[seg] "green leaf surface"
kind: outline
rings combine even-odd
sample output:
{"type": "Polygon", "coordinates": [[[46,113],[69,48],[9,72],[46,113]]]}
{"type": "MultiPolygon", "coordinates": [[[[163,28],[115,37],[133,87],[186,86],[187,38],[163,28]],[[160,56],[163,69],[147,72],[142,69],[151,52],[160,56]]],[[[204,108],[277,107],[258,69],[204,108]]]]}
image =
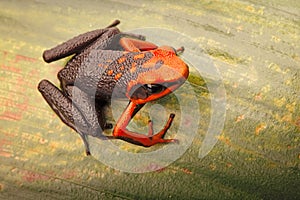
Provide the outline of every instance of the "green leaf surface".
{"type": "MultiPolygon", "coordinates": [[[[300,199],[300,85],[300,1],[274,0],[264,2],[256,0],[212,1],[132,1],[68,1],[10,1],[2,0],[0,4],[0,179],[0,199],[300,199]],[[115,19],[121,19],[120,30],[127,31],[139,28],[154,27],[164,28],[184,34],[196,43],[211,60],[220,73],[226,92],[226,109],[225,124],[221,134],[217,136],[218,142],[204,158],[200,159],[198,155],[205,136],[211,114],[210,101],[212,97],[206,85],[217,84],[214,79],[203,80],[199,74],[193,70],[188,80],[198,99],[201,117],[197,134],[188,150],[177,160],[161,170],[145,173],[127,173],[107,166],[93,157],[84,155],[84,148],[79,135],[62,123],[50,108],[36,89],[39,81],[45,78],[59,86],[56,74],[65,65],[67,58],[48,64],[43,61],[41,56],[43,51],[76,35],[95,29],[105,27],[115,19]]],[[[147,149],[133,146],[121,141],[121,148],[137,154],[153,150],[162,146],[147,149]]],[[[168,112],[178,108],[176,98],[170,96],[160,100],[168,112]]],[[[137,123],[148,123],[148,114],[141,112],[138,116],[137,123]]],[[[187,51],[193,47],[182,44],[187,51]]],[[[185,87],[178,92],[185,93],[185,87]]],[[[165,41],[170,45],[175,41],[165,41]]],[[[187,102],[191,96],[186,95],[187,102]]],[[[179,127],[176,121],[174,128],[179,127]]]]}

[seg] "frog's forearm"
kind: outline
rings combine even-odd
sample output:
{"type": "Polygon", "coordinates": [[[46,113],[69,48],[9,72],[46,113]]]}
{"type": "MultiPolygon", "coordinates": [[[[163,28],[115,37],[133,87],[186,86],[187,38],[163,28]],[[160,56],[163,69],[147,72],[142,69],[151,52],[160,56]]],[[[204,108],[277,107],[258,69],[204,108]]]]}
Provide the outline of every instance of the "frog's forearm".
{"type": "Polygon", "coordinates": [[[165,143],[174,142],[178,140],[172,139],[163,139],[167,131],[170,127],[175,116],[175,114],[170,114],[170,116],[165,126],[161,131],[156,134],[153,134],[153,130],[152,123],[153,122],[149,121],[149,130],[148,135],[145,135],[133,132],[126,129],[127,126],[131,120],[134,114],[140,110],[139,104],[136,104],[132,102],[129,102],[128,106],[122,114],[117,123],[113,131],[113,137],[121,139],[127,141],[131,143],[147,147],[153,146],[154,144],[161,143],[165,143]]]}

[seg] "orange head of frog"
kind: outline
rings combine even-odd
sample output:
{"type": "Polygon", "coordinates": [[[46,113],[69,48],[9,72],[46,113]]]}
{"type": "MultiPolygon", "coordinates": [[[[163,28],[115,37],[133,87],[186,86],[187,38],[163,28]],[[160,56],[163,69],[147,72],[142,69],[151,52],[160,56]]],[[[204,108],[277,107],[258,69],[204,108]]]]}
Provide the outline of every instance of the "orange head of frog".
{"type": "Polygon", "coordinates": [[[142,65],[143,70],[144,68],[143,72],[139,73],[136,79],[131,80],[128,84],[127,89],[127,96],[133,103],[138,104],[143,104],[157,99],[167,95],[178,88],[184,83],[188,76],[189,72],[188,65],[180,59],[177,55],[178,51],[183,51],[183,48],[176,50],[171,47],[167,46],[163,46],[151,51],[153,57],[142,65]]]}

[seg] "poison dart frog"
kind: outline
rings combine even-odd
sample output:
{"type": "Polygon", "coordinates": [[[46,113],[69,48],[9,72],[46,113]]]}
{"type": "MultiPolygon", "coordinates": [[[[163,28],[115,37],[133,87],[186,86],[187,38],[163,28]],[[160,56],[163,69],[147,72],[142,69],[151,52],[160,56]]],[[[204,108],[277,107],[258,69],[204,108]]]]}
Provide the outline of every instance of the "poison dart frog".
{"type": "Polygon", "coordinates": [[[84,143],[86,154],[91,155],[87,135],[99,138],[120,139],[138,145],[149,147],[158,143],[166,143],[175,142],[175,139],[164,139],[165,134],[171,125],[175,114],[170,114],[165,126],[157,133],[153,133],[152,121],[149,119],[149,129],[148,134],[141,134],[131,131],[126,128],[130,121],[135,115],[146,103],[157,99],[169,94],[183,84],[189,75],[189,69],[187,64],[177,56],[184,51],[183,47],[177,49],[167,46],[163,46],[159,47],[151,42],[146,41],[144,36],[134,34],[121,32],[116,26],[121,22],[116,19],[113,23],[105,28],[92,31],[79,35],[53,48],[43,52],[43,58],[45,62],[49,63],[65,57],[73,55],[64,68],[60,70],[57,76],[60,82],[61,90],[47,80],[40,81],[38,89],[48,104],[64,123],[79,133],[84,143]],[[112,132],[112,136],[104,136],[103,129],[113,129],[112,124],[106,122],[103,110],[110,102],[113,92],[119,98],[125,97],[129,99],[129,103],[117,122],[112,132]]]}

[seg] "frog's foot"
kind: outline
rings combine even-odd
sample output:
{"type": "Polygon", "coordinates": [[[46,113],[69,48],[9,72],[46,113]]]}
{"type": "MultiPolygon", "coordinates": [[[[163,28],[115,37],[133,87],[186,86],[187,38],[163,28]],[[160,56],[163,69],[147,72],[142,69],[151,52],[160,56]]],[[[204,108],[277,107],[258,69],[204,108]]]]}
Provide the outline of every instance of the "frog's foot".
{"type": "Polygon", "coordinates": [[[148,122],[149,130],[148,135],[144,135],[136,133],[130,131],[125,128],[116,127],[113,132],[113,136],[116,138],[121,139],[128,142],[146,147],[149,147],[154,145],[158,143],[167,143],[178,142],[178,140],[174,139],[165,139],[163,138],[170,127],[175,116],[175,114],[170,114],[169,118],[164,128],[159,132],[155,134],[153,134],[153,124],[151,120],[148,122]]]}

